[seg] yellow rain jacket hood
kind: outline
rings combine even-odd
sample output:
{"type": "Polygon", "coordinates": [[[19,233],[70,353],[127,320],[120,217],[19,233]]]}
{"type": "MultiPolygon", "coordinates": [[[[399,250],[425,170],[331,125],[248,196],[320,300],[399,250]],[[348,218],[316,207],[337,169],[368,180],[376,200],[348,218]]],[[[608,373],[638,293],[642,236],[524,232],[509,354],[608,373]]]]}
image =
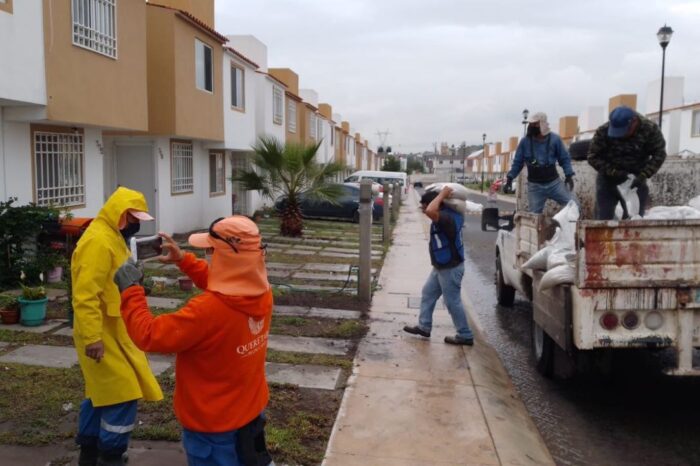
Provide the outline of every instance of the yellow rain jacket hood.
{"type": "Polygon", "coordinates": [[[128,259],[130,252],[118,227],[121,216],[129,209],[147,212],[148,208],[143,194],[120,186],[109,198],[95,219],[89,226],[79,241],[72,257],[71,267],[74,316],[74,340],[81,369],[85,379],[86,397],[90,399],[95,407],[111,405],[142,398],[149,401],[162,400],[163,394],[150,368],[144,353],[136,347],[128,335],[120,311],[121,300],[119,291],[112,278],[120,266],[128,259]],[[85,355],[85,346],[103,340],[105,350],[103,359],[99,363],[85,355]]]}

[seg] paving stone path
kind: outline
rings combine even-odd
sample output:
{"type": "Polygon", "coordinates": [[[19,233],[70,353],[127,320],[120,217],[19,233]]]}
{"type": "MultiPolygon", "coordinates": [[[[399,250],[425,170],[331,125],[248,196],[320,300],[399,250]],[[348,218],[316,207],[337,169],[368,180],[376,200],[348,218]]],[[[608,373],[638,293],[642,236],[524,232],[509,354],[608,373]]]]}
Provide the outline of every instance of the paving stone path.
{"type": "Polygon", "coordinates": [[[341,340],[322,338],[302,337],[298,337],[283,335],[269,335],[268,348],[278,351],[333,355],[345,355],[349,352],[350,346],[350,342],[345,340],[341,340]]]}
{"type": "Polygon", "coordinates": [[[294,306],[289,306],[275,305],[273,312],[275,315],[286,316],[309,317],[343,319],[360,319],[362,315],[361,311],[334,309],[294,306]]]}

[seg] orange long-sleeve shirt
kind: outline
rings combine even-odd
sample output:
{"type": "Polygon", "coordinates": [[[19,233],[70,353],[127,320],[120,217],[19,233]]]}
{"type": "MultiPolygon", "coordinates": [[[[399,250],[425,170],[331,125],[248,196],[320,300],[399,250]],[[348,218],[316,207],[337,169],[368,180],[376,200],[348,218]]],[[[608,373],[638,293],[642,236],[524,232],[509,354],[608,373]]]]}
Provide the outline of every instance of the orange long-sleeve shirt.
{"type": "MultiPolygon", "coordinates": [[[[175,413],[181,424],[189,430],[208,433],[226,432],[244,426],[261,413],[268,403],[269,393],[265,375],[265,360],[273,303],[271,290],[257,297],[234,297],[206,291],[188,301],[185,306],[173,313],[154,317],[149,310],[143,288],[134,285],[122,293],[121,312],[130,337],[139,348],[146,352],[176,353],[176,384],[174,398],[175,413]]],[[[197,287],[206,290],[208,275],[207,261],[197,259],[189,252],[179,264],[180,269],[192,279],[197,287]]]]}

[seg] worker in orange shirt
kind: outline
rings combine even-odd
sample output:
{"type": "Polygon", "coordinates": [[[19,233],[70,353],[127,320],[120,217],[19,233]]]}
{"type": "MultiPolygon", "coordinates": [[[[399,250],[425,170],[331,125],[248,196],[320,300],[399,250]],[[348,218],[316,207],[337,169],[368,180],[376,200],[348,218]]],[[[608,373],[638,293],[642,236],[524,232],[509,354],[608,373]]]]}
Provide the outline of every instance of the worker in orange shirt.
{"type": "Polygon", "coordinates": [[[162,233],[166,255],[159,258],[164,263],[174,263],[204,292],[192,298],[179,311],[154,317],[148,307],[144,290],[138,283],[142,274],[132,262],[126,262],[117,272],[114,279],[121,292],[121,312],[130,337],[139,348],[146,352],[176,353],[176,381],[174,399],[175,414],[183,427],[183,442],[190,466],[269,465],[272,461],[265,444],[263,411],[268,403],[269,393],[265,375],[265,360],[273,303],[264,260],[264,248],[257,225],[245,216],[233,216],[213,221],[208,233],[192,234],[188,241],[193,247],[206,248],[212,255],[210,264],[191,253],[183,253],[170,236],[162,233]]]}

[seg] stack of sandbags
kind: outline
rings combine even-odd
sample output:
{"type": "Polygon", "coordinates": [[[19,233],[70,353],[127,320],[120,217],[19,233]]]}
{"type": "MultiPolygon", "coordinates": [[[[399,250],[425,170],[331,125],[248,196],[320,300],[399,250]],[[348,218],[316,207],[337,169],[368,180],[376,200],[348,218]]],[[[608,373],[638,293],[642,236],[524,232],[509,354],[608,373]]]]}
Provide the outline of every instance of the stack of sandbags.
{"type": "Polygon", "coordinates": [[[576,257],[575,246],[575,235],[576,223],[580,214],[578,205],[572,201],[553,217],[554,221],[559,225],[556,229],[554,236],[536,253],[522,266],[526,269],[541,270],[547,270],[540,283],[540,291],[545,290],[564,283],[573,283],[575,278],[575,261],[576,257]]]}

